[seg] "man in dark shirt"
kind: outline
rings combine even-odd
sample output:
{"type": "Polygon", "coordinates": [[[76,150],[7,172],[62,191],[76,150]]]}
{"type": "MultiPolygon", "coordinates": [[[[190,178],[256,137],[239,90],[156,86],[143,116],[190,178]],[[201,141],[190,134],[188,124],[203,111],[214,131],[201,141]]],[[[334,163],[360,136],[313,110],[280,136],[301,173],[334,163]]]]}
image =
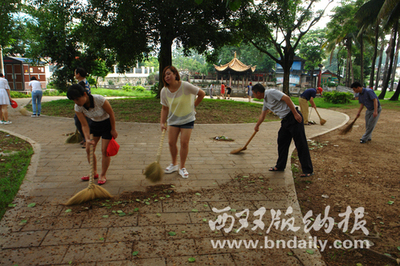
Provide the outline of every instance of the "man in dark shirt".
{"type": "Polygon", "coordinates": [[[316,110],[316,106],[313,100],[316,96],[317,93],[322,94],[322,88],[320,87],[316,88],[318,89],[312,88],[306,90],[300,95],[299,100],[299,104],[302,115],[303,115],[304,125],[310,125],[309,121],[308,120],[309,113],[308,109],[309,109],[308,101],[309,101],[312,107],[316,110]]]}
{"type": "Polygon", "coordinates": [[[367,108],[365,115],[366,130],[364,134],[361,138],[360,141],[361,144],[367,143],[367,141],[371,141],[371,136],[374,129],[376,125],[380,115],[382,109],[378,98],[373,90],[366,88],[362,88],[362,85],[358,82],[354,82],[351,87],[355,93],[358,93],[358,98],[360,105],[358,112],[356,117],[358,118],[364,106],[367,108]]]}

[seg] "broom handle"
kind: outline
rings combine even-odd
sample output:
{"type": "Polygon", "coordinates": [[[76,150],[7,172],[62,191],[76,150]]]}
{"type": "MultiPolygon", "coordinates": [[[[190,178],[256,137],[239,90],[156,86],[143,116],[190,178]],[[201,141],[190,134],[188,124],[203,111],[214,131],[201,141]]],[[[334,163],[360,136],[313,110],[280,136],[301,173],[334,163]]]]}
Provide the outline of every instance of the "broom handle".
{"type": "MultiPolygon", "coordinates": [[[[89,144],[90,152],[90,156],[89,161],[91,170],[90,173],[89,184],[89,188],[94,182],[94,148],[92,144],[89,144]]],[[[90,134],[90,140],[93,140],[93,134],[90,134]]]]}
{"type": "Polygon", "coordinates": [[[160,160],[162,149],[163,143],[165,135],[165,131],[167,130],[163,129],[160,142],[159,147],[157,154],[157,164],[160,160]]]}
{"type": "Polygon", "coordinates": [[[246,148],[247,146],[253,138],[257,132],[258,131],[254,131],[254,132],[243,148],[246,148]]]}
{"type": "Polygon", "coordinates": [[[316,108],[315,109],[320,120],[322,119],[320,115],[319,114],[319,113],[316,108]]]}

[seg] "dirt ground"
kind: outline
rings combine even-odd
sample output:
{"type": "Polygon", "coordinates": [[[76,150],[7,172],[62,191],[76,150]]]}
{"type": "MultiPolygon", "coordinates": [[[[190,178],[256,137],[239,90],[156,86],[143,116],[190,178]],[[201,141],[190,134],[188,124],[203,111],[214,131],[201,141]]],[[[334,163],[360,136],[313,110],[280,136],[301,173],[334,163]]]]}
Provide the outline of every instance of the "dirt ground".
{"type": "MultiPolygon", "coordinates": [[[[400,169],[399,147],[400,141],[400,117],[398,111],[384,109],[372,136],[372,140],[366,144],[360,144],[359,140],[365,130],[364,112],[356,122],[352,131],[345,135],[339,135],[340,130],[336,130],[322,136],[314,138],[310,145],[310,151],[314,167],[315,175],[308,178],[301,178],[299,173],[294,173],[297,194],[303,215],[312,210],[314,217],[319,214],[324,217],[325,207],[330,206],[329,217],[335,218],[335,225],[331,233],[325,233],[323,229],[317,231],[311,230],[311,234],[319,239],[327,239],[331,246],[336,239],[343,241],[356,239],[367,240],[372,246],[368,249],[332,249],[322,252],[325,262],[329,265],[398,265],[400,261],[400,181],[399,177],[400,169]],[[367,221],[365,227],[369,232],[368,236],[359,229],[351,234],[355,219],[355,209],[359,207],[364,207],[364,217],[359,219],[367,221]],[[349,205],[351,209],[350,222],[347,231],[338,228],[340,222],[344,218],[338,215],[345,212],[349,205]]],[[[350,119],[354,119],[357,110],[337,110],[349,114],[350,119]]],[[[296,156],[292,156],[292,169],[299,168],[299,162],[296,156]]]]}

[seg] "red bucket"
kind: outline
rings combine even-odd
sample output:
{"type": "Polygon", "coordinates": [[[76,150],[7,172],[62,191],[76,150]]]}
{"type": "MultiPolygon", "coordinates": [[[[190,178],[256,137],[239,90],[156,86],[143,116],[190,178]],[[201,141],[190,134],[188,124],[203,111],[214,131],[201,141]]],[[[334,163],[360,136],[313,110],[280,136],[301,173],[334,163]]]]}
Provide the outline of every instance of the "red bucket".
{"type": "Polygon", "coordinates": [[[11,103],[11,107],[15,109],[16,107],[17,109],[18,105],[16,101],[12,100],[9,102],[11,103]]]}

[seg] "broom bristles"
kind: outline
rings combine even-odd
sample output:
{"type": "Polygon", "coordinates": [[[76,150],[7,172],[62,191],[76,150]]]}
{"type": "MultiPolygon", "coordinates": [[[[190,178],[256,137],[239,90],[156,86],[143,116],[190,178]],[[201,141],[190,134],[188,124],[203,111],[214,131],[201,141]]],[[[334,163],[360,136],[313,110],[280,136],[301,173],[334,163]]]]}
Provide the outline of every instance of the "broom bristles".
{"type": "Polygon", "coordinates": [[[66,143],[80,143],[83,139],[79,132],[76,129],[76,131],[73,135],[69,136],[66,140],[66,143]]]}
{"type": "Polygon", "coordinates": [[[147,167],[143,174],[147,177],[145,178],[149,180],[152,182],[156,182],[160,181],[164,173],[164,171],[158,162],[154,162],[147,166],[147,167]]]}
{"type": "Polygon", "coordinates": [[[343,129],[340,133],[342,135],[344,135],[350,132],[351,131],[353,126],[355,122],[355,120],[352,122],[343,129]]]}
{"type": "Polygon", "coordinates": [[[111,198],[112,196],[108,191],[101,187],[93,184],[87,188],[84,189],[79,192],[65,203],[65,205],[75,205],[88,201],[98,198],[99,199],[104,199],[111,198]]]}
{"type": "Polygon", "coordinates": [[[323,125],[327,122],[325,119],[320,119],[320,124],[323,125]]]}
{"type": "Polygon", "coordinates": [[[21,107],[19,110],[20,113],[25,116],[28,116],[29,114],[26,108],[25,107],[21,107]]]}

